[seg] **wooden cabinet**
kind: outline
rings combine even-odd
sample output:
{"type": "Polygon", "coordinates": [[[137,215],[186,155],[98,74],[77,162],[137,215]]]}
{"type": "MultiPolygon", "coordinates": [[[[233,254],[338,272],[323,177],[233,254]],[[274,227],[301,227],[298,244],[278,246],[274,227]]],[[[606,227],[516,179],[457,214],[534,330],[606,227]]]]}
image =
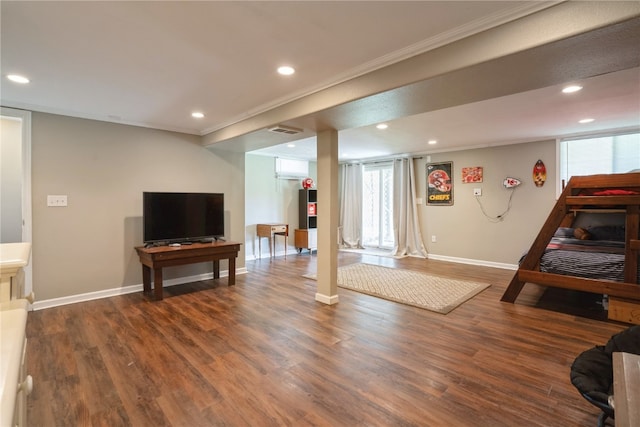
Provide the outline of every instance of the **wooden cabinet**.
{"type": "Polygon", "coordinates": [[[0,346],[2,350],[2,357],[0,357],[0,426],[17,426],[21,427],[27,425],[27,396],[32,391],[33,383],[32,377],[26,374],[26,329],[28,302],[24,299],[15,299],[8,301],[0,302],[0,346]]]}
{"type": "Polygon", "coordinates": [[[0,347],[2,351],[0,358],[0,426],[27,426],[27,396],[32,391],[33,383],[31,376],[26,374],[26,326],[29,302],[33,303],[33,292],[25,296],[24,275],[23,268],[28,265],[31,252],[31,244],[27,242],[7,243],[0,244],[0,347]]]}
{"type": "Polygon", "coordinates": [[[16,299],[26,298],[33,303],[33,294],[25,295],[24,273],[23,269],[29,262],[31,251],[31,243],[27,242],[20,242],[16,243],[6,243],[0,244],[0,302],[5,302],[16,299]]]}
{"type": "Polygon", "coordinates": [[[317,250],[317,229],[295,229],[295,246],[300,254],[303,248],[310,251],[317,250]]]}

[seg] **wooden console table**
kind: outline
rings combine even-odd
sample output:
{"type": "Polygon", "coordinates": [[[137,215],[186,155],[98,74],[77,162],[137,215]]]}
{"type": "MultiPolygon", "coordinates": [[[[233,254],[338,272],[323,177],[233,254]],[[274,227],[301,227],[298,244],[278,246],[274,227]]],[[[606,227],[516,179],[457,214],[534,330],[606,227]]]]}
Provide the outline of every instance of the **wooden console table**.
{"type": "Polygon", "coordinates": [[[285,254],[285,260],[286,258],[287,246],[288,228],[288,224],[274,223],[269,224],[257,224],[256,229],[256,233],[258,238],[259,248],[259,258],[261,258],[261,238],[268,238],[269,244],[269,248],[270,260],[275,254],[275,236],[277,235],[284,236],[285,254]],[[273,254],[272,251],[272,245],[273,247],[273,254]]]}
{"type": "Polygon", "coordinates": [[[228,259],[229,268],[228,285],[235,285],[236,258],[240,249],[240,243],[215,241],[211,243],[194,243],[190,245],[175,246],[141,247],[135,248],[139,256],[143,271],[143,289],[145,293],[151,292],[151,270],[154,269],[153,283],[155,300],[163,300],[163,279],[162,268],[172,266],[204,262],[213,262],[213,278],[217,280],[220,276],[219,260],[228,259]]]}

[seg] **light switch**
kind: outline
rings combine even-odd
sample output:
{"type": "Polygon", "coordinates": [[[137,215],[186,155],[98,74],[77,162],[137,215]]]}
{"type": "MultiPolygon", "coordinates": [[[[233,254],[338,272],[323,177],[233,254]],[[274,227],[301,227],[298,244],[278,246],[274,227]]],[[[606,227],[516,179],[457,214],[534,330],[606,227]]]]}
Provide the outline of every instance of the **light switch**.
{"type": "Polygon", "coordinates": [[[68,206],[67,197],[67,195],[48,195],[47,198],[47,206],[50,207],[64,207],[68,206]]]}

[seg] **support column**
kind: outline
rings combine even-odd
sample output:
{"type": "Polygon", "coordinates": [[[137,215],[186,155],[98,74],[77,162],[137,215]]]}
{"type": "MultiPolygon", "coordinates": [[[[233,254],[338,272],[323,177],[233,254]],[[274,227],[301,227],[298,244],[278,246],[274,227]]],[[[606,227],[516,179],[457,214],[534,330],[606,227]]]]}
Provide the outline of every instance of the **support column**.
{"type": "Polygon", "coordinates": [[[317,169],[318,183],[317,187],[318,201],[318,231],[317,236],[318,240],[317,271],[317,292],[315,296],[315,300],[329,305],[338,303],[337,286],[337,258],[338,252],[337,237],[339,222],[338,197],[338,134],[336,130],[328,130],[317,133],[317,169]]]}

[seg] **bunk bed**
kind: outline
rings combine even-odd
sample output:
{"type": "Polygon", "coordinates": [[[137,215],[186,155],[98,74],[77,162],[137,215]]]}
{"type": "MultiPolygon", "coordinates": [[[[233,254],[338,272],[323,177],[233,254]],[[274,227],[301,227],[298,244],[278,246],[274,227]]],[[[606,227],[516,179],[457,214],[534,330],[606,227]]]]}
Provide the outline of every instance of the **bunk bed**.
{"type": "Polygon", "coordinates": [[[533,283],[545,286],[609,295],[609,318],[634,323],[640,323],[640,282],[639,278],[640,234],[640,173],[597,175],[572,177],[569,181],[526,255],[522,258],[518,269],[503,295],[501,301],[514,303],[526,283],[533,283]],[[562,231],[571,230],[576,217],[583,212],[594,213],[620,213],[624,215],[623,235],[615,245],[610,242],[593,242],[589,244],[581,244],[570,237],[569,241],[562,241],[562,231]],[[549,267],[549,260],[545,260],[545,254],[561,258],[561,251],[575,259],[571,261],[560,259],[557,265],[573,265],[573,270],[561,271],[549,267]],[[607,265],[602,268],[592,268],[601,262],[607,265]]]}

